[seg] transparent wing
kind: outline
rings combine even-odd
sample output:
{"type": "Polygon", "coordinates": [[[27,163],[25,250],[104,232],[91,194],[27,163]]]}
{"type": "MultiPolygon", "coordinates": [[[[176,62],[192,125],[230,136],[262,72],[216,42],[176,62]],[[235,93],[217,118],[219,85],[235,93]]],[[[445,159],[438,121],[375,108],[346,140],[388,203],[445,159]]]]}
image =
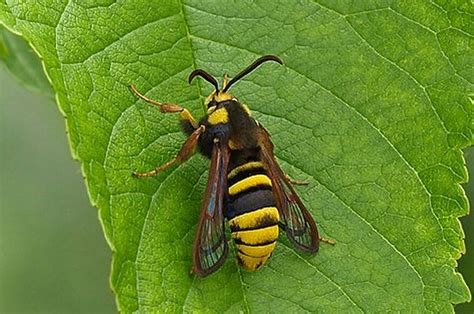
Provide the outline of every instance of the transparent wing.
{"type": "Polygon", "coordinates": [[[273,151],[273,145],[271,141],[269,133],[260,124],[259,137],[259,142],[261,146],[261,150],[262,160],[266,166],[272,181],[272,188],[284,228],[289,239],[296,248],[302,251],[312,253],[316,253],[319,248],[319,236],[316,224],[311,215],[304,205],[291,184],[288,180],[275,159],[273,151]]]}
{"type": "Polygon", "coordinates": [[[227,170],[229,159],[229,149],[225,143],[215,142],[213,148],[207,186],[205,194],[196,236],[194,241],[193,252],[193,265],[192,272],[202,277],[206,276],[217,270],[223,263],[228,253],[228,246],[225,238],[224,219],[224,214],[225,198],[227,191],[227,170]]]}

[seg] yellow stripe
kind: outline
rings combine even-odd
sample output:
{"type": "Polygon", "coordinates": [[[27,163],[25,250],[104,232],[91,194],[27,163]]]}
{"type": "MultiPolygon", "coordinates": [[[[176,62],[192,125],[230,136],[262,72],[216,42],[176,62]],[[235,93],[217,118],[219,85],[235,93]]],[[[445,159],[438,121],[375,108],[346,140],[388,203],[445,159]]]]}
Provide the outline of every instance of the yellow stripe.
{"type": "Polygon", "coordinates": [[[241,241],[246,244],[252,245],[256,245],[270,242],[275,241],[278,237],[279,229],[278,225],[274,225],[276,226],[272,226],[260,229],[232,232],[232,237],[241,241]]]}
{"type": "Polygon", "coordinates": [[[256,257],[250,257],[240,253],[237,253],[237,254],[239,258],[239,264],[245,269],[250,271],[254,271],[263,266],[268,259],[270,255],[263,257],[254,258],[256,257]]]}
{"type": "Polygon", "coordinates": [[[241,165],[233,169],[228,175],[228,179],[230,179],[237,175],[239,173],[243,171],[244,171],[257,168],[262,168],[264,167],[262,162],[248,162],[248,163],[241,165]]]}
{"type": "Polygon", "coordinates": [[[276,242],[273,243],[261,246],[249,246],[241,244],[237,244],[237,248],[245,254],[249,256],[256,257],[264,257],[272,253],[275,247],[276,243],[276,242]]]}
{"type": "Polygon", "coordinates": [[[231,195],[235,195],[252,187],[254,187],[259,185],[263,185],[272,186],[270,178],[266,175],[262,174],[257,174],[259,175],[254,175],[246,178],[232,185],[229,189],[229,194],[231,195]]]}
{"type": "Polygon", "coordinates": [[[260,209],[237,216],[231,219],[229,222],[230,227],[236,229],[236,228],[241,229],[253,229],[259,226],[262,221],[266,219],[270,219],[276,223],[279,221],[279,213],[276,207],[265,207],[260,209]]]}
{"type": "Polygon", "coordinates": [[[224,124],[228,122],[229,120],[228,113],[226,109],[224,108],[219,108],[211,113],[208,117],[208,121],[210,125],[224,124]]]}

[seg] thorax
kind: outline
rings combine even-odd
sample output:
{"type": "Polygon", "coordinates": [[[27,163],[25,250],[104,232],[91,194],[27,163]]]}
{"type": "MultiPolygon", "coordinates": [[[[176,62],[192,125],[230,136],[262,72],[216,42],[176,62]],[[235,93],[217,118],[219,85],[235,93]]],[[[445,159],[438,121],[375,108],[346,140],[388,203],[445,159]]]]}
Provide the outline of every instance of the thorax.
{"type": "Polygon", "coordinates": [[[250,112],[246,106],[235,100],[228,100],[213,104],[209,107],[207,115],[202,118],[199,124],[206,126],[206,130],[200,139],[199,146],[202,153],[207,156],[211,155],[212,144],[215,138],[221,141],[228,143],[229,148],[233,150],[241,150],[254,149],[258,147],[257,138],[257,123],[251,116],[250,112]]]}

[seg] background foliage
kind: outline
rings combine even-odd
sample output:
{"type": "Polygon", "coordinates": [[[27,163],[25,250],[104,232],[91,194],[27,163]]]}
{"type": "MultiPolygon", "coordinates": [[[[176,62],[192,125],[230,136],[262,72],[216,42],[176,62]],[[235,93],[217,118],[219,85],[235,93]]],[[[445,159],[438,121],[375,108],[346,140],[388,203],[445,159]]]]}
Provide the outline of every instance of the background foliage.
{"type": "MultiPolygon", "coordinates": [[[[465,202],[454,185],[465,177],[458,149],[468,144],[470,109],[465,97],[469,73],[464,72],[465,59],[454,54],[460,51],[449,51],[451,39],[443,36],[463,29],[462,18],[448,21],[457,25],[443,29],[427,18],[429,14],[407,18],[407,11],[418,7],[347,11],[345,7],[305,6],[313,15],[292,18],[303,18],[304,22],[296,25],[303,42],[285,44],[292,48],[283,52],[289,72],[286,69],[272,69],[242,84],[238,93],[257,109],[257,114],[274,132],[280,156],[289,171],[313,181],[314,185],[301,194],[313,208],[323,230],[339,241],[337,248],[328,248],[312,260],[296,255],[282,243],[273,262],[262,274],[239,274],[230,260],[225,269],[212,279],[197,283],[181,276],[190,265],[187,250],[193,234],[183,233],[184,238],[170,244],[170,235],[162,232],[166,226],[157,226],[169,215],[178,221],[173,229],[187,230],[194,224],[197,214],[189,215],[185,208],[198,207],[206,163],[195,157],[189,166],[185,165],[150,183],[121,181],[144,158],[149,169],[158,159],[168,159],[182,138],[166,132],[175,130],[172,120],[157,116],[145,106],[119,113],[119,120],[112,126],[113,139],[108,142],[105,168],[93,161],[99,145],[87,144],[88,139],[100,140],[102,132],[107,133],[107,116],[116,116],[114,109],[104,105],[110,92],[105,87],[115,88],[114,98],[134,101],[124,91],[124,82],[114,82],[114,78],[133,77],[140,82],[158,86],[153,92],[162,97],[186,97],[182,86],[188,68],[177,72],[177,81],[154,82],[153,66],[166,73],[162,66],[176,67],[175,52],[184,51],[182,38],[170,47],[155,48],[157,43],[167,42],[161,37],[158,42],[152,37],[164,34],[152,21],[153,29],[144,24],[143,37],[133,51],[139,60],[127,60],[127,55],[116,54],[130,40],[126,36],[95,52],[84,61],[68,60],[83,52],[74,49],[75,54],[62,52],[60,70],[54,66],[48,69],[54,85],[56,75],[65,77],[58,91],[63,108],[73,112],[73,123],[77,123],[77,134],[71,132],[74,152],[78,152],[82,159],[91,158],[84,171],[88,174],[92,200],[98,204],[104,219],[104,212],[115,216],[105,217],[105,226],[109,240],[116,250],[113,283],[124,310],[176,305],[173,301],[184,289],[188,290],[184,308],[207,307],[222,310],[222,304],[201,304],[200,299],[217,286],[225,283],[223,291],[234,291],[234,284],[241,285],[245,305],[239,296],[233,305],[257,309],[262,301],[271,299],[280,309],[300,306],[309,311],[327,306],[375,309],[375,306],[398,308],[402,299],[413,292],[411,303],[404,305],[412,308],[449,309],[449,302],[459,302],[468,296],[458,278],[453,277],[449,267],[454,265],[447,256],[455,257],[462,248],[454,218],[465,210],[465,202]],[[429,40],[432,34],[416,33],[417,42],[407,41],[415,47],[406,47],[406,57],[389,48],[386,43],[370,36],[361,43],[367,25],[381,18],[385,26],[382,31],[391,34],[390,22],[399,27],[405,22],[434,28],[438,47],[435,50],[429,40]],[[280,287],[281,295],[275,288],[279,277],[292,278],[291,266],[286,274],[283,265],[302,265],[300,273],[305,277],[311,273],[312,285],[317,292],[305,303],[288,294],[294,287],[280,287]],[[353,33],[317,45],[337,44],[331,52],[332,59],[325,59],[324,51],[315,50],[316,38],[340,29],[341,17],[357,35],[356,41],[353,33]],[[286,128],[298,129],[300,135],[309,140],[304,143],[308,148],[317,145],[323,155],[315,158],[323,164],[303,165],[293,151],[314,154],[314,149],[300,149],[294,144],[302,139],[286,132],[286,128]],[[319,51],[322,64],[312,64],[314,70],[301,67],[295,56],[306,56],[307,60],[313,60],[309,54],[319,51]],[[321,118],[315,126],[314,121],[303,120],[297,125],[292,117],[300,119],[317,109],[321,118]],[[135,223],[142,217],[144,225],[137,229],[144,234],[140,246],[133,240],[135,223]],[[384,82],[382,68],[390,76],[390,85],[367,86],[376,73],[378,82],[384,82]],[[79,96],[89,88],[87,73],[93,83],[88,109],[79,96]],[[421,276],[421,291],[411,271],[400,271],[404,260],[421,276]],[[387,282],[391,268],[397,269],[404,286],[402,290],[397,282],[387,282]],[[177,192],[176,185],[185,184],[184,173],[197,179],[196,188],[193,184],[177,192]],[[359,131],[352,135],[340,129],[340,133],[328,133],[345,123],[359,131]],[[417,233],[392,230],[393,221],[416,229],[417,233]],[[176,199],[160,199],[155,190],[174,191],[176,199]],[[158,284],[165,284],[170,296],[149,291],[158,284]],[[405,197],[409,195],[409,202],[392,197],[408,184],[405,197]],[[163,49],[165,63],[145,50],[163,49]],[[147,203],[147,193],[155,196],[147,213],[139,211],[147,203]],[[322,28],[307,30],[316,15],[322,28]],[[359,273],[341,273],[338,262],[359,273]],[[295,97],[314,107],[298,106],[291,102],[295,97]],[[375,63],[373,70],[361,77],[361,69],[375,63]],[[434,57],[424,67],[416,67],[426,56],[434,57]],[[101,199],[113,190],[110,202],[100,204],[101,199]],[[394,259],[390,247],[402,257],[401,264],[394,259]],[[295,83],[295,87],[281,83],[282,76],[295,83]],[[431,218],[437,218],[439,226],[444,226],[436,232],[431,218]],[[345,73],[344,80],[333,79],[334,73],[345,73]],[[426,149],[411,151],[414,141],[426,149]],[[105,187],[97,182],[105,170],[105,187]],[[129,250],[137,249],[135,261],[131,260],[129,250]],[[366,298],[387,300],[385,304],[378,304],[366,298]],[[185,190],[198,191],[187,199],[185,190]],[[336,290],[318,290],[327,288],[330,281],[336,290]],[[275,107],[267,108],[271,100],[277,100],[275,107]],[[363,140],[358,147],[352,136],[363,140]],[[428,70],[438,65],[438,72],[430,73],[428,70]],[[258,278],[263,275],[267,281],[262,285],[258,278]],[[444,100],[456,106],[445,108],[444,100]],[[127,191],[138,184],[136,193],[127,191]],[[422,248],[431,241],[430,251],[422,248]],[[426,189],[428,199],[419,188],[426,189]],[[433,236],[446,241],[435,242],[433,236]],[[79,111],[68,108],[72,103],[79,111]],[[132,69],[141,72],[137,78],[132,69]],[[448,146],[442,143],[443,133],[448,146]],[[340,69],[345,60],[350,63],[340,69]],[[386,218],[376,213],[388,213],[386,218]],[[178,245],[179,252],[170,248],[178,245]],[[419,219],[413,226],[410,220],[419,219]],[[415,19],[423,17],[423,24],[415,19]],[[410,21],[401,22],[403,16],[410,21]],[[429,276],[434,271],[437,278],[429,276]],[[151,144],[143,151],[144,144],[151,144]],[[142,150],[138,157],[135,150],[142,150]],[[334,55],[340,56],[334,63],[334,55]],[[313,195],[321,195],[322,201],[313,195]]],[[[245,61],[256,54],[236,47],[244,37],[238,36],[243,24],[221,16],[217,21],[227,22],[234,37],[224,38],[195,23],[192,17],[185,20],[188,41],[194,44],[190,62],[218,71],[221,68],[232,68],[238,65],[220,60],[218,56],[233,55],[245,61]],[[217,49],[217,59],[206,60],[208,53],[217,49]]],[[[214,13],[212,5],[198,7],[196,4],[186,4],[177,16],[182,19],[186,11],[198,21],[214,13]]],[[[87,32],[72,36],[67,28],[63,34],[73,48],[87,32]]],[[[258,32],[259,23],[271,25],[276,17],[259,17],[259,23],[250,23],[252,32],[258,32]]],[[[242,44],[257,51],[276,41],[242,44]]],[[[195,101],[183,102],[198,111],[199,99],[205,92],[199,92],[195,101]]],[[[81,8],[67,5],[64,12],[82,14],[81,8]]],[[[406,40],[415,35],[408,31],[400,36],[406,40]]],[[[174,3],[159,8],[173,10],[174,3]]],[[[298,287],[304,278],[293,278],[298,287]]],[[[247,11],[237,10],[242,20],[247,11]]],[[[175,14],[165,23],[172,26],[175,14]]],[[[93,12],[96,8],[85,8],[85,12],[93,12]]],[[[281,37],[289,38],[287,29],[281,37]]],[[[285,47],[271,47],[277,52],[285,47]]],[[[31,31],[27,26],[14,26],[31,31]]],[[[177,21],[177,30],[183,30],[177,21]]],[[[307,289],[301,293],[315,292],[307,289]]],[[[142,34],[142,29],[133,33],[142,34]]],[[[186,60],[185,54],[179,60],[186,60]]]]}
{"type": "Polygon", "coordinates": [[[0,31],[0,60],[8,63],[0,63],[0,262],[0,313],[105,313],[116,313],[114,298],[108,283],[111,255],[97,220],[97,211],[90,205],[78,164],[72,160],[64,129],[64,119],[58,111],[51,94],[51,90],[36,55],[15,35],[0,31]],[[15,56],[15,62],[22,67],[7,67],[12,60],[3,56],[15,56]],[[35,91],[25,90],[24,85],[35,91]],[[42,94],[37,92],[40,85],[42,94]]]}

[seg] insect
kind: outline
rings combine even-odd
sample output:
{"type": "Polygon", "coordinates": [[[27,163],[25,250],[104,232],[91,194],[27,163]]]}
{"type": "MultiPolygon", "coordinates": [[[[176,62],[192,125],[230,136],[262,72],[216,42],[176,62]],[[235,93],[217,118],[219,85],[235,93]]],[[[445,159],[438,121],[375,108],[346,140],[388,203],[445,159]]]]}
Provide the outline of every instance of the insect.
{"type": "Polygon", "coordinates": [[[292,184],[302,184],[286,176],[276,161],[270,136],[266,129],[252,117],[249,108],[234,97],[228,91],[235,83],[265,62],[271,61],[283,64],[280,58],[265,54],[230,80],[225,74],[222,89],[215,78],[201,69],[194,70],[189,76],[188,82],[199,76],[214,86],[214,91],[206,98],[207,113],[198,123],[188,110],[174,103],[161,103],[143,96],[132,84],[131,89],[136,96],[149,103],[158,106],[163,113],[180,113],[180,121],[183,130],[188,136],[177,155],[169,161],[148,172],[132,174],[137,177],[147,177],[154,176],[172,164],[187,161],[198,146],[201,153],[210,159],[210,169],[198,226],[193,246],[193,265],[191,271],[197,275],[203,277],[213,273],[224,263],[229,250],[225,234],[225,219],[227,219],[237,250],[236,255],[239,265],[248,270],[253,271],[264,265],[274,250],[280,227],[285,231],[289,240],[298,250],[314,254],[318,251],[320,240],[331,243],[335,242],[320,237],[315,222],[295,191],[292,184]]]}

